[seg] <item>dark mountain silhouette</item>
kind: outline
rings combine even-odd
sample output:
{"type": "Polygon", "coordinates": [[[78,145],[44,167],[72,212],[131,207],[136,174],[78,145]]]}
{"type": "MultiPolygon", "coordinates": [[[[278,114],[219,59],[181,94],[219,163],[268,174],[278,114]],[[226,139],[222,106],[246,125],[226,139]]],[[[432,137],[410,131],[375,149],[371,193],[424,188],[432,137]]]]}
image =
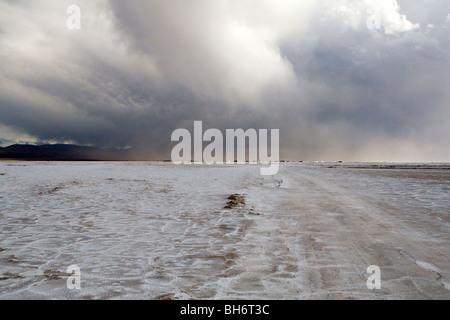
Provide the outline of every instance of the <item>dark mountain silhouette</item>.
{"type": "Polygon", "coordinates": [[[130,149],[99,148],[73,145],[59,144],[54,145],[13,145],[3,148],[0,147],[0,159],[27,160],[56,160],[77,161],[108,161],[145,160],[145,159],[135,156],[132,150],[130,149]]]}

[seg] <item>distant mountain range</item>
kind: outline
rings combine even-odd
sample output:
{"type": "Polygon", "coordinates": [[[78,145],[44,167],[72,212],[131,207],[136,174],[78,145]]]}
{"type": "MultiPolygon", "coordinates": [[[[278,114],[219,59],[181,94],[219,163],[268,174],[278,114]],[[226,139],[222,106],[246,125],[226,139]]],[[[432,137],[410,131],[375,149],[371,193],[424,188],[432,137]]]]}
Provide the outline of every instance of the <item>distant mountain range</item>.
{"type": "Polygon", "coordinates": [[[59,144],[55,145],[13,145],[3,148],[0,147],[0,159],[23,160],[30,160],[77,161],[108,161],[147,160],[142,157],[136,156],[132,149],[99,148],[73,145],[59,144]]]}

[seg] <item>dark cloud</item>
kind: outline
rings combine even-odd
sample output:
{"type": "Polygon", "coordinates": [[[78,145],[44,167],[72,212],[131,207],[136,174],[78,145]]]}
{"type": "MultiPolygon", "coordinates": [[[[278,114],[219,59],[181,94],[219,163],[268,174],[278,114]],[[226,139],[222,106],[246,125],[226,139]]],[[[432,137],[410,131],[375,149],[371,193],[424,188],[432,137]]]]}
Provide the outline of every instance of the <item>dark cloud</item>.
{"type": "Polygon", "coordinates": [[[192,128],[194,120],[204,120],[204,127],[225,128],[279,128],[281,132],[281,149],[284,157],[308,159],[450,161],[448,120],[450,116],[448,86],[450,75],[449,5],[444,1],[376,1],[331,0],[313,1],[235,1],[170,1],[78,1],[82,15],[82,29],[77,31],[65,28],[66,10],[72,1],[0,1],[0,138],[6,141],[35,137],[36,141],[68,142],[109,147],[136,147],[166,158],[172,146],[170,135],[177,128],[192,128]],[[368,8],[377,8],[381,16],[381,30],[367,29],[368,8]]]}

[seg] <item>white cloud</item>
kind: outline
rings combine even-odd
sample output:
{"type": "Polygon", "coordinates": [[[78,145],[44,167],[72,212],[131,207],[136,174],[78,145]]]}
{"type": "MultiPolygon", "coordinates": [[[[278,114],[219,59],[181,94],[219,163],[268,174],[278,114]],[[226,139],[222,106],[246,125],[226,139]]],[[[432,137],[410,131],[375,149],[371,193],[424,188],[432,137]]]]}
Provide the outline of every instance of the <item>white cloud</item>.
{"type": "Polygon", "coordinates": [[[322,14],[326,20],[335,19],[341,19],[345,26],[355,29],[362,29],[367,28],[368,24],[376,24],[372,27],[376,29],[383,29],[386,34],[394,34],[413,30],[418,28],[419,24],[412,23],[406,16],[400,12],[400,6],[396,0],[325,0],[320,2],[322,7],[322,14]]]}

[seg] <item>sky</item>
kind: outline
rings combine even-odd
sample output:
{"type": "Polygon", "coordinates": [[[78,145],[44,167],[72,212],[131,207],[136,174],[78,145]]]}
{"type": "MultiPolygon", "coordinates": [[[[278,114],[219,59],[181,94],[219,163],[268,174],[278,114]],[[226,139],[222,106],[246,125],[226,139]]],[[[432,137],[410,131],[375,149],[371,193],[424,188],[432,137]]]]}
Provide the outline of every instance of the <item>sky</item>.
{"type": "Polygon", "coordinates": [[[15,143],[69,143],[102,147],[132,148],[148,153],[150,158],[167,158],[175,144],[171,140],[171,133],[178,128],[193,130],[194,121],[203,121],[203,128],[232,129],[280,129],[281,158],[294,160],[450,162],[450,2],[446,0],[175,0],[168,1],[120,0],[0,0],[0,139],[3,146],[15,143]],[[67,28],[73,17],[67,10],[73,4],[80,8],[80,29],[67,28]]]}

